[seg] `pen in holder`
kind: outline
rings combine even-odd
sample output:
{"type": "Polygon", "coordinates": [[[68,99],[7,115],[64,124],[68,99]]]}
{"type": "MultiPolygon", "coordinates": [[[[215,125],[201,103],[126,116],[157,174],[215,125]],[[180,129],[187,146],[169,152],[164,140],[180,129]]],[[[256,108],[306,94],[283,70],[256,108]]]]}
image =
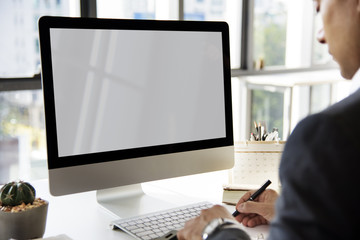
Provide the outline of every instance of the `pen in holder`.
{"type": "Polygon", "coordinates": [[[279,165],[284,146],[287,141],[241,141],[235,143],[235,163],[233,169],[230,170],[229,178],[229,183],[232,185],[251,185],[258,186],[263,183],[264,179],[268,179],[272,181],[273,185],[276,189],[280,187],[280,185],[278,173],[279,165]]]}

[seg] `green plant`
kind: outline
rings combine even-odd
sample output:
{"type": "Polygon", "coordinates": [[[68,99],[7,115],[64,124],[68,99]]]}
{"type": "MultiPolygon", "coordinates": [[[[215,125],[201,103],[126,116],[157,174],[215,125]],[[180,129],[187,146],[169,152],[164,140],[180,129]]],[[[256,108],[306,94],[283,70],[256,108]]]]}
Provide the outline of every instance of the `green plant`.
{"type": "Polygon", "coordinates": [[[22,204],[22,203],[26,204],[30,203],[31,204],[34,202],[35,198],[35,191],[34,187],[30,184],[26,182],[20,181],[14,181],[4,185],[0,190],[0,197],[1,205],[4,206],[16,206],[22,204]]]}

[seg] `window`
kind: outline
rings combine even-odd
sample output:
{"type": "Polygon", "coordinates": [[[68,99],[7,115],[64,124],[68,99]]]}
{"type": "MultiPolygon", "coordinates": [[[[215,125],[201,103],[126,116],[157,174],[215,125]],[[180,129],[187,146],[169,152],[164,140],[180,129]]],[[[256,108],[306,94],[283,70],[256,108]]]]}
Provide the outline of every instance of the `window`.
{"type": "MultiPolygon", "coordinates": [[[[302,70],[329,69],[334,68],[335,64],[331,59],[326,45],[320,44],[316,40],[317,33],[321,26],[321,17],[315,14],[315,10],[312,1],[274,0],[253,0],[247,8],[253,10],[249,18],[250,22],[248,32],[248,49],[246,66],[244,76],[250,73],[258,75],[261,83],[249,93],[247,108],[251,108],[247,114],[251,116],[244,131],[248,134],[254,130],[253,121],[264,121],[270,131],[272,127],[277,127],[281,137],[285,140],[298,121],[310,113],[314,113],[322,110],[333,103],[331,92],[336,81],[343,79],[336,74],[332,76],[326,73],[319,76],[315,71],[310,75],[317,76],[317,81],[302,70]],[[272,87],[286,86],[286,91],[269,91],[272,87]],[[324,84],[313,84],[320,81],[324,84]]],[[[245,104],[239,101],[239,105],[245,104]]]]}
{"type": "Polygon", "coordinates": [[[6,0],[0,2],[0,31],[4,37],[0,38],[0,52],[2,53],[0,56],[0,77],[31,77],[40,72],[40,63],[37,22],[39,17],[43,15],[52,15],[75,16],[79,16],[75,12],[76,6],[73,1],[68,0],[56,1],[39,0],[34,2],[32,1],[22,1],[6,0]],[[13,21],[9,21],[9,19],[13,19],[13,21]]]}
{"type": "MultiPolygon", "coordinates": [[[[255,89],[251,90],[251,115],[250,122],[252,123],[256,122],[257,124],[265,127],[266,132],[271,132],[274,128],[278,129],[279,135],[282,139],[283,133],[283,122],[284,110],[282,106],[284,106],[284,93],[280,91],[280,92],[274,87],[268,87],[264,89],[255,89]]],[[[255,127],[253,123],[251,130],[251,132],[255,133],[255,127]]]]}
{"type": "Polygon", "coordinates": [[[45,171],[37,171],[37,168],[42,168],[46,167],[46,146],[44,121],[43,100],[41,90],[31,91],[26,91],[0,92],[0,146],[0,169],[9,169],[0,175],[0,184],[7,180],[7,178],[33,178],[39,178],[44,177],[45,171]],[[29,170],[31,166],[32,171],[29,170]]]}
{"type": "Polygon", "coordinates": [[[254,15],[253,22],[253,60],[254,68],[258,70],[265,68],[276,69],[306,68],[313,67],[317,65],[333,64],[328,54],[326,45],[322,45],[317,42],[316,37],[317,32],[321,25],[321,21],[320,16],[315,14],[313,5],[311,1],[275,0],[255,0],[253,8],[254,15]]]}
{"type": "Polygon", "coordinates": [[[47,0],[27,1],[5,0],[0,2],[0,30],[3,37],[0,38],[0,78],[0,90],[9,84],[20,89],[30,89],[23,91],[0,91],[0,184],[12,179],[20,178],[24,179],[43,178],[46,173],[46,150],[43,103],[42,90],[29,90],[34,88],[31,83],[32,79],[40,79],[32,77],[40,72],[40,63],[38,33],[37,23],[40,16],[47,15],[79,16],[79,7],[77,1],[63,0],[47,0]]]}
{"type": "Polygon", "coordinates": [[[286,48],[286,31],[288,15],[287,0],[255,0],[254,9],[254,16],[253,27],[254,31],[253,36],[254,41],[253,50],[253,57],[255,65],[255,69],[261,69],[265,66],[285,66],[286,48]]]}

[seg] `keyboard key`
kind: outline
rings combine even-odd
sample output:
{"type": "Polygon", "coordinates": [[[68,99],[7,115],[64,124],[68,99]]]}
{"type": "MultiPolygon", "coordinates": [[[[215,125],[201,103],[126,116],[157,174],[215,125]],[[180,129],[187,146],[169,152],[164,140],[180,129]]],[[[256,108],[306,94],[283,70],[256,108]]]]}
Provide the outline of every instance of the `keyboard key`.
{"type": "Polygon", "coordinates": [[[134,225],[130,225],[132,226],[125,227],[126,229],[132,231],[130,230],[134,230],[138,228],[138,227],[134,225]]]}

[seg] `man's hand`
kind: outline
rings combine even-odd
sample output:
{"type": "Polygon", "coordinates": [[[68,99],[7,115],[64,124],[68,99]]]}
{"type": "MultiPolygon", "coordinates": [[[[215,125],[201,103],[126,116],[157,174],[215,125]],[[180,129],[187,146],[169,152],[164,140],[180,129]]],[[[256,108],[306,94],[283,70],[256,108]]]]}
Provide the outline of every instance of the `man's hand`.
{"type": "Polygon", "coordinates": [[[255,201],[245,201],[256,191],[250,191],[245,194],[239,201],[236,206],[236,209],[241,213],[235,218],[245,226],[250,227],[254,227],[260,225],[267,224],[271,221],[275,214],[275,203],[278,197],[278,193],[273,190],[269,189],[263,192],[255,201]]]}
{"type": "Polygon", "coordinates": [[[202,238],[202,233],[205,227],[212,219],[217,218],[228,218],[233,219],[231,213],[227,211],[228,210],[224,207],[219,205],[216,205],[209,209],[203,210],[202,209],[200,216],[197,217],[186,222],[185,227],[177,233],[177,238],[180,240],[201,240],[202,238]]]}

